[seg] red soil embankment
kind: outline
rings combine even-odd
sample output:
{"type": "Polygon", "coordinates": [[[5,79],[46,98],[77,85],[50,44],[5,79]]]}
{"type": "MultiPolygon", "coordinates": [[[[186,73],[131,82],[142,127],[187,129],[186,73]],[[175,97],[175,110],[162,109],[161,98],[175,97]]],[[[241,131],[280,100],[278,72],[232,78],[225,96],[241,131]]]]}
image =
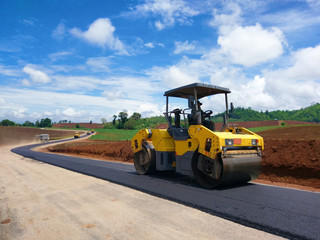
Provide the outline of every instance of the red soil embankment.
{"type": "Polygon", "coordinates": [[[19,143],[24,142],[29,142],[34,141],[36,140],[35,136],[37,135],[44,134],[49,134],[50,139],[57,139],[69,137],[73,137],[74,131],[68,130],[62,130],[46,129],[36,128],[12,126],[0,126],[0,145],[6,145],[19,143]]]}
{"type": "MultiPolygon", "coordinates": [[[[320,189],[320,125],[311,126],[288,127],[264,131],[259,133],[264,138],[265,148],[262,161],[263,167],[263,172],[258,179],[274,182],[296,184],[320,189]]],[[[133,162],[133,153],[130,145],[130,141],[118,141],[120,142],[86,140],[76,143],[69,143],[50,147],[48,151],[70,154],[74,154],[86,156],[90,156],[104,160],[108,159],[125,162],[133,162]]]]}
{"type": "Polygon", "coordinates": [[[104,124],[92,123],[56,123],[58,124],[53,124],[53,127],[56,128],[76,128],[76,125],[79,124],[80,128],[85,128],[89,129],[102,128],[104,127],[104,124]]]}

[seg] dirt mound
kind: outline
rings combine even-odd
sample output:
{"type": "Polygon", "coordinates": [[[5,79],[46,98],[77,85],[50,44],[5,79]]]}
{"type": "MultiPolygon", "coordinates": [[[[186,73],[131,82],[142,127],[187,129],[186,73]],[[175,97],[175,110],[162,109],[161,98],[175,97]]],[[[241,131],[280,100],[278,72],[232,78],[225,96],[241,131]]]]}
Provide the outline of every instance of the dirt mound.
{"type": "Polygon", "coordinates": [[[320,140],[320,125],[311,125],[309,126],[296,126],[280,128],[273,129],[260,132],[259,131],[259,135],[260,135],[266,139],[284,139],[305,140],[320,140]]]}
{"type": "Polygon", "coordinates": [[[104,126],[104,124],[92,123],[57,123],[52,125],[54,126],[52,127],[59,128],[76,128],[77,124],[79,124],[79,127],[84,128],[90,129],[103,128],[104,126]]]}
{"type": "Polygon", "coordinates": [[[92,156],[97,158],[106,160],[111,158],[118,161],[125,162],[133,162],[133,152],[131,148],[131,144],[130,141],[108,141],[86,140],[82,140],[84,141],[74,142],[69,143],[50,146],[47,151],[62,153],[79,155],[88,156],[92,156]]]}
{"type": "Polygon", "coordinates": [[[263,171],[259,178],[265,180],[279,182],[298,184],[306,186],[312,186],[319,189],[320,187],[320,126],[302,126],[300,127],[288,127],[264,131],[259,133],[264,138],[265,148],[263,152],[263,171]]]}
{"type": "Polygon", "coordinates": [[[0,126],[0,145],[6,145],[24,143],[35,141],[35,135],[45,134],[49,134],[50,139],[52,140],[70,137],[73,137],[74,131],[68,130],[45,129],[35,128],[11,126],[0,126]]]}

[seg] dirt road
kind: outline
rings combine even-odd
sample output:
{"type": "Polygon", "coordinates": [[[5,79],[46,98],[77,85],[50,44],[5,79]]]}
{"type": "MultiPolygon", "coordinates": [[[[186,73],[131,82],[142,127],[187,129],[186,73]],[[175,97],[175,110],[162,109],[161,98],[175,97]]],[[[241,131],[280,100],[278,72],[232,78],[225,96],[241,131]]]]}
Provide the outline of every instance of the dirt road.
{"type": "Polygon", "coordinates": [[[102,180],[73,172],[16,155],[9,150],[13,147],[5,146],[0,149],[0,239],[125,239],[243,239],[280,239],[279,237],[234,223],[185,206],[156,197],[102,180]]]}

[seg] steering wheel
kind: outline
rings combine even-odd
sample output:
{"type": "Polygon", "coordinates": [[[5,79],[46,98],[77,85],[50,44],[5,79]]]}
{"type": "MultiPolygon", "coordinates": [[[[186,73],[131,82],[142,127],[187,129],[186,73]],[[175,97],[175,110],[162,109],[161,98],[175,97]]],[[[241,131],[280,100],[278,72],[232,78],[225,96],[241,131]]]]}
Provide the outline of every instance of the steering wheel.
{"type": "Polygon", "coordinates": [[[211,110],[207,110],[204,112],[207,117],[209,117],[213,112],[211,110]]]}

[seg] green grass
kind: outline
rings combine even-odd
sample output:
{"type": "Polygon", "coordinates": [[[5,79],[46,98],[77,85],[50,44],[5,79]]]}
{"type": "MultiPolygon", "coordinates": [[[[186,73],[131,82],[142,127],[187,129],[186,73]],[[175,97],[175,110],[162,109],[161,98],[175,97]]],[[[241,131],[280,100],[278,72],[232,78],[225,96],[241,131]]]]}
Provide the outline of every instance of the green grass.
{"type": "Polygon", "coordinates": [[[90,139],[95,140],[103,140],[122,141],[131,140],[132,138],[139,130],[132,130],[114,129],[96,129],[94,130],[98,133],[90,137],[90,139]]]}
{"type": "Polygon", "coordinates": [[[307,126],[318,126],[320,125],[307,124],[304,124],[300,125],[292,125],[276,126],[267,126],[261,127],[251,128],[247,128],[251,131],[255,132],[259,132],[267,130],[281,128],[288,127],[292,127],[307,126]]]}
{"type": "Polygon", "coordinates": [[[286,127],[287,126],[263,126],[265,127],[261,127],[249,128],[248,129],[253,132],[259,132],[272,129],[281,128],[286,127]]]}

